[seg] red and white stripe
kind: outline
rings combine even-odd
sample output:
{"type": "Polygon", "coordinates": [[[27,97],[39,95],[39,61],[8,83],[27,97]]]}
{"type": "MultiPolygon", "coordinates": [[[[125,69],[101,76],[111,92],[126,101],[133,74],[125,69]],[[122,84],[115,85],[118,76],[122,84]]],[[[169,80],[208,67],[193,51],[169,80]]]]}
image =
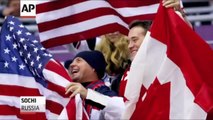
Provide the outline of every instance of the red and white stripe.
{"type": "Polygon", "coordinates": [[[123,118],[139,119],[206,119],[207,115],[213,108],[213,69],[213,53],[211,49],[187,24],[171,9],[167,10],[161,6],[150,31],[146,36],[139,50],[132,63],[129,74],[125,92],[125,96],[129,101],[126,102],[126,110],[123,115],[123,118]]]}
{"type": "Polygon", "coordinates": [[[79,118],[79,114],[82,114],[82,112],[76,112],[76,105],[83,107],[81,106],[83,105],[78,103],[81,102],[80,97],[80,96],[75,97],[75,98],[70,100],[68,97],[64,95],[65,91],[65,87],[68,85],[71,80],[69,76],[61,64],[53,60],[50,60],[47,64],[45,69],[43,70],[43,74],[45,78],[46,78],[48,82],[48,86],[47,88],[42,86],[41,84],[37,83],[33,77],[28,77],[19,75],[11,74],[0,73],[1,78],[0,81],[0,92],[1,96],[0,103],[0,117],[1,119],[5,119],[9,118],[10,119],[14,118],[25,119],[33,118],[38,119],[57,119],[61,113],[61,112],[67,105],[69,101],[74,101],[74,103],[77,102],[78,104],[74,104],[70,106],[73,111],[74,115],[71,117],[75,117],[73,119],[79,118]],[[28,114],[30,115],[22,114],[20,112],[20,96],[45,96],[46,98],[46,112],[44,113],[28,114]]]}
{"type": "Polygon", "coordinates": [[[54,1],[37,4],[37,12],[36,19],[38,26],[42,43],[46,47],[51,47],[69,43],[94,37],[100,36],[100,35],[116,31],[120,31],[122,33],[126,34],[128,31],[128,24],[132,21],[136,19],[147,20],[153,19],[159,5],[159,0],[155,0],[149,1],[151,0],[135,1],[115,1],[111,0],[107,1],[99,1],[87,0],[69,1],[54,1]]]}

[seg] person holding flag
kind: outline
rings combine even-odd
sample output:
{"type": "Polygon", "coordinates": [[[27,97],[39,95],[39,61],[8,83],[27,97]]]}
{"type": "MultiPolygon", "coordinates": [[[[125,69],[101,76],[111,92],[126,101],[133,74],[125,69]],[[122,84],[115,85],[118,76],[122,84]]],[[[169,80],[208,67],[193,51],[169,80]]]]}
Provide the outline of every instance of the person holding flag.
{"type": "Polygon", "coordinates": [[[79,95],[72,99],[65,95],[64,94],[66,85],[72,81],[68,74],[64,68],[60,63],[53,59],[52,55],[44,48],[41,44],[27,29],[16,17],[12,16],[7,16],[5,20],[1,29],[0,40],[0,68],[1,66],[0,73],[0,119],[32,119],[32,118],[41,120],[46,119],[57,119],[62,111],[67,105],[69,101],[73,102],[75,104],[70,105],[68,109],[72,109],[72,116],[69,116],[69,119],[82,119],[83,109],[76,111],[77,107],[82,107],[82,102],[79,95]],[[22,109],[20,99],[22,96],[28,97],[26,96],[44,97],[46,102],[45,107],[45,111],[40,111],[26,114],[21,112],[22,109]]]}
{"type": "Polygon", "coordinates": [[[185,17],[182,11],[176,14],[173,9],[166,7],[171,7],[166,3],[173,3],[170,5],[175,5],[177,1],[163,2],[160,6],[157,14],[150,29],[147,33],[145,27],[141,27],[145,22],[137,21],[130,25],[129,38],[130,42],[129,46],[131,54],[132,63],[128,71],[121,82],[121,86],[123,83],[123,94],[125,98],[125,104],[126,108],[122,118],[125,119],[196,119],[212,119],[207,116],[213,110],[213,89],[212,91],[213,84],[212,80],[213,66],[213,54],[211,48],[191,29],[190,25],[186,25],[187,21],[183,21],[179,16],[185,17]]]}
{"type": "Polygon", "coordinates": [[[90,120],[91,119],[120,119],[124,108],[123,98],[119,97],[115,97],[117,96],[116,92],[113,91],[108,87],[105,84],[101,79],[104,76],[106,65],[105,59],[102,53],[98,51],[82,51],[77,54],[69,65],[70,66],[65,66],[68,70],[71,78],[72,78],[74,82],[69,83],[69,84],[66,89],[66,94],[70,94],[71,98],[78,94],[80,94],[82,99],[84,100],[84,106],[88,114],[90,120]]]}

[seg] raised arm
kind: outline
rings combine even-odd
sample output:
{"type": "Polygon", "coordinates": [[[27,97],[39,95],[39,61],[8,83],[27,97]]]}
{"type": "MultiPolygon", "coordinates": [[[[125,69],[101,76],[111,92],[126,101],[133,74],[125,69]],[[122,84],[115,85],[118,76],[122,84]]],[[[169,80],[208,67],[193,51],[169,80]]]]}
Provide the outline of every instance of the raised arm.
{"type": "Polygon", "coordinates": [[[187,18],[183,9],[182,2],[181,0],[163,0],[162,3],[163,1],[163,6],[167,7],[165,8],[173,7],[175,11],[192,29],[192,24],[190,22],[187,18]]]}

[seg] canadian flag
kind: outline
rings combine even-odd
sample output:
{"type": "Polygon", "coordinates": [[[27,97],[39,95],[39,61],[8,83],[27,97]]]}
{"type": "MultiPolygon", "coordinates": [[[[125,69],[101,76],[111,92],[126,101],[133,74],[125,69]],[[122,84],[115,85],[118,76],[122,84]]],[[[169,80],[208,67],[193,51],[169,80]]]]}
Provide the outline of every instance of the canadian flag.
{"type": "Polygon", "coordinates": [[[161,5],[160,6],[152,26],[150,30],[147,34],[131,66],[125,91],[125,96],[128,100],[126,103],[126,109],[123,115],[123,118],[138,119],[201,119],[206,119],[208,114],[213,108],[213,52],[211,48],[175,13],[173,9],[167,9],[161,5]]]}

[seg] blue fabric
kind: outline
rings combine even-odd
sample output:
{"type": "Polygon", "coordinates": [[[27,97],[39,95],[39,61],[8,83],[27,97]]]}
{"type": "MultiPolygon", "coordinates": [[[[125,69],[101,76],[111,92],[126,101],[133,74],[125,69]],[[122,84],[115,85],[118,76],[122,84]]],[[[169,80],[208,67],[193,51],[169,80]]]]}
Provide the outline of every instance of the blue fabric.
{"type": "Polygon", "coordinates": [[[35,78],[37,82],[44,86],[47,86],[47,83],[46,83],[42,72],[45,66],[52,57],[52,56],[41,44],[23,25],[19,20],[13,16],[8,16],[5,20],[1,29],[0,36],[0,73],[15,74],[25,76],[33,77],[35,78]]]}

